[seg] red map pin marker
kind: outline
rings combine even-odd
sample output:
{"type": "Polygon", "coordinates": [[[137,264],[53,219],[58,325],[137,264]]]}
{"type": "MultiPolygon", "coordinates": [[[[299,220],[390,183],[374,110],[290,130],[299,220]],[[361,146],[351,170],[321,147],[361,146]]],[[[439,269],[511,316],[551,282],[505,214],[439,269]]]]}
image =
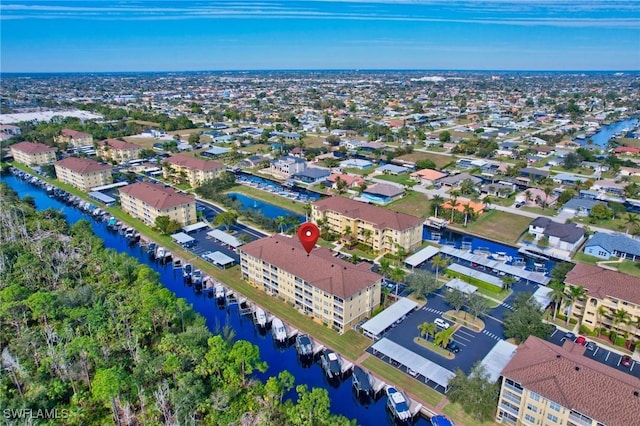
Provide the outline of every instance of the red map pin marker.
{"type": "Polygon", "coordinates": [[[314,247],[320,235],[320,231],[316,225],[310,222],[307,222],[300,225],[298,229],[298,237],[303,246],[307,252],[309,254],[314,247]]]}

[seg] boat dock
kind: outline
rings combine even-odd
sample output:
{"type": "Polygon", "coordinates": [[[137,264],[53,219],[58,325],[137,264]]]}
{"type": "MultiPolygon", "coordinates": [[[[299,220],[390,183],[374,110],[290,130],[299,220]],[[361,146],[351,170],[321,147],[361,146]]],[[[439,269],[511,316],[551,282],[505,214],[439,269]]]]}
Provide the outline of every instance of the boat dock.
{"type": "Polygon", "coordinates": [[[325,346],[314,341],[313,354],[314,358],[320,354],[325,348],[325,346]]]}

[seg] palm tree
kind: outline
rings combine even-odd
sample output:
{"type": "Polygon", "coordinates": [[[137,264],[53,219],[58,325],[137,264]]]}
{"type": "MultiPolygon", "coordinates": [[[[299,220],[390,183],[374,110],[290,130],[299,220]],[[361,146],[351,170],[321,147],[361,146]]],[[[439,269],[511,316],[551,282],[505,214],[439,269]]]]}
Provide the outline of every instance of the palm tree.
{"type": "Polygon", "coordinates": [[[276,223],[281,233],[283,232],[284,228],[284,227],[287,223],[287,219],[283,216],[277,216],[276,219],[276,223]]]}
{"type": "Polygon", "coordinates": [[[454,326],[449,328],[444,330],[440,332],[435,334],[434,339],[434,344],[439,345],[445,348],[452,339],[452,335],[455,330],[454,326]]]}
{"type": "Polygon", "coordinates": [[[626,231],[627,235],[629,232],[629,230],[631,227],[632,231],[638,229],[638,228],[640,224],[640,219],[637,214],[629,213],[628,213],[625,219],[625,225],[627,226],[626,231]]]}
{"type": "Polygon", "coordinates": [[[568,302],[569,300],[569,311],[567,314],[566,324],[569,324],[572,312],[573,307],[576,301],[582,298],[586,295],[586,291],[583,286],[570,286],[569,289],[568,302]]]}
{"type": "Polygon", "coordinates": [[[613,317],[612,319],[614,326],[617,330],[618,334],[621,330],[619,326],[622,324],[628,324],[631,318],[630,313],[623,309],[616,309],[611,313],[613,313],[613,317]]]}
{"type": "Polygon", "coordinates": [[[437,255],[433,257],[431,261],[431,265],[435,268],[435,278],[436,284],[438,281],[438,276],[440,267],[441,268],[446,268],[451,263],[450,259],[445,257],[441,254],[437,254],[437,255]]]}
{"type": "Polygon", "coordinates": [[[457,199],[458,198],[454,196],[449,200],[449,204],[451,208],[451,223],[453,223],[454,214],[455,212],[455,208],[461,203],[458,203],[457,199]]]}
{"type": "Polygon", "coordinates": [[[545,201],[543,205],[543,211],[545,207],[548,206],[548,201],[549,195],[553,192],[553,188],[549,186],[545,186],[543,189],[543,191],[545,195],[545,201]]]}
{"type": "Polygon", "coordinates": [[[363,235],[365,240],[365,244],[370,245],[371,247],[371,251],[373,251],[373,243],[369,244],[370,239],[371,239],[373,234],[372,230],[368,229],[364,229],[362,232],[363,235]]]}
{"type": "Polygon", "coordinates": [[[473,209],[468,202],[464,206],[464,210],[463,210],[465,218],[464,223],[464,227],[468,226],[467,225],[469,216],[473,214],[474,210],[473,209]]]}
{"type": "Polygon", "coordinates": [[[425,336],[428,341],[429,336],[434,335],[437,329],[436,325],[432,322],[422,322],[424,323],[418,325],[417,327],[421,336],[425,336]]]}
{"type": "Polygon", "coordinates": [[[533,197],[531,192],[529,191],[531,190],[526,190],[525,193],[526,198],[527,202],[529,202],[533,201],[533,197]]]}
{"type": "Polygon", "coordinates": [[[606,317],[607,311],[607,309],[603,306],[599,306],[597,310],[596,311],[596,324],[598,324],[598,336],[600,336],[602,331],[604,327],[601,322],[601,319],[606,317]]]}
{"type": "Polygon", "coordinates": [[[406,273],[403,269],[398,266],[395,266],[391,271],[390,278],[395,282],[396,282],[395,290],[395,294],[397,297],[398,286],[399,282],[403,280],[406,275],[406,273]]]}
{"type": "Polygon", "coordinates": [[[505,275],[502,279],[503,287],[506,289],[510,289],[512,286],[517,280],[514,276],[510,275],[505,275]]]}
{"type": "Polygon", "coordinates": [[[388,259],[383,257],[380,261],[380,272],[384,278],[389,278],[391,271],[391,261],[388,259]]]}
{"type": "Polygon", "coordinates": [[[548,286],[552,290],[549,295],[551,303],[554,303],[553,320],[555,320],[557,313],[562,305],[567,299],[567,295],[565,292],[565,284],[560,281],[555,281],[548,286]]]}
{"type": "Polygon", "coordinates": [[[439,195],[434,195],[432,198],[432,204],[435,208],[435,216],[437,219],[438,215],[438,210],[444,201],[443,197],[439,195]]]}
{"type": "Polygon", "coordinates": [[[483,201],[486,209],[489,210],[493,199],[490,195],[488,195],[484,197],[483,201]]]}

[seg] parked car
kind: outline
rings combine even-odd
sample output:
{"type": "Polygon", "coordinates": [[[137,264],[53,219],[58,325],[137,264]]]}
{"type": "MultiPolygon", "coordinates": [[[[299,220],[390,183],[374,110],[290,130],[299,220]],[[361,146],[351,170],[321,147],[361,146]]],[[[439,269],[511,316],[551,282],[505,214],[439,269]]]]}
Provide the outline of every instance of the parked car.
{"type": "Polygon", "coordinates": [[[595,351],[597,347],[597,345],[593,342],[588,342],[586,346],[586,349],[589,351],[595,351]]]}
{"type": "Polygon", "coordinates": [[[583,346],[585,346],[587,343],[586,338],[583,336],[578,336],[575,341],[575,343],[579,344],[583,346]]]}
{"type": "Polygon", "coordinates": [[[632,363],[632,360],[630,356],[628,355],[623,355],[621,359],[620,364],[624,366],[625,367],[630,367],[632,363]]]}
{"type": "Polygon", "coordinates": [[[561,342],[564,342],[566,340],[575,341],[576,337],[574,333],[570,332],[568,332],[567,331],[561,340],[561,342]]]}
{"type": "Polygon", "coordinates": [[[450,341],[447,345],[445,349],[453,353],[458,353],[460,350],[460,348],[458,344],[454,341],[450,341]]]}
{"type": "Polygon", "coordinates": [[[434,322],[435,323],[437,327],[439,327],[443,329],[448,329],[450,326],[450,324],[441,318],[437,318],[434,322]]]}

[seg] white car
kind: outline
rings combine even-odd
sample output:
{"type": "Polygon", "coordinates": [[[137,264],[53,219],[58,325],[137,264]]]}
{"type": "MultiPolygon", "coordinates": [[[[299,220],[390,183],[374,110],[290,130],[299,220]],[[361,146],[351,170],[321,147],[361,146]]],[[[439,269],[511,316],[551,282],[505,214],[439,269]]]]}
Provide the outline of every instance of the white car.
{"type": "Polygon", "coordinates": [[[450,324],[444,320],[440,318],[437,318],[434,322],[436,325],[437,326],[443,329],[448,329],[450,326],[450,324]]]}

